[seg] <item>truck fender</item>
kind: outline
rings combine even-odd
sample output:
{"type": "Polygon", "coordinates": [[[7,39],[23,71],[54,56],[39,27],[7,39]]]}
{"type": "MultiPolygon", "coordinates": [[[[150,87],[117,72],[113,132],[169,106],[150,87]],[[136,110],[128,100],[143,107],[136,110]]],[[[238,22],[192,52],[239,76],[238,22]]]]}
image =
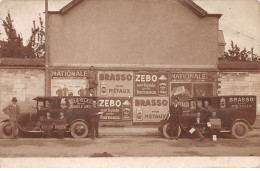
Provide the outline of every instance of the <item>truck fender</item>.
{"type": "Polygon", "coordinates": [[[251,130],[253,130],[251,126],[245,119],[240,118],[235,120],[232,122],[231,128],[233,124],[234,125],[236,122],[240,121],[238,122],[243,122],[248,126],[249,130],[253,131],[251,130]]]}

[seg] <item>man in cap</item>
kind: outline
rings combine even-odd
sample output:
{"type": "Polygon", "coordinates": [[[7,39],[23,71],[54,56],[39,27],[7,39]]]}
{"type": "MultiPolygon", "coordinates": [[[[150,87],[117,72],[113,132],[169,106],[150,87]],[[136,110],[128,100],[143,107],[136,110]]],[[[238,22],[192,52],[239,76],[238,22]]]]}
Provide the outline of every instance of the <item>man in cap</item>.
{"type": "Polygon", "coordinates": [[[14,97],[12,99],[12,103],[13,104],[9,105],[3,109],[3,112],[7,115],[9,115],[9,119],[10,125],[12,129],[12,139],[17,139],[18,137],[18,124],[20,116],[20,109],[18,105],[17,104],[17,99],[18,98],[14,97]]]}
{"type": "Polygon", "coordinates": [[[182,108],[179,104],[178,106],[179,99],[178,98],[174,98],[173,103],[170,107],[170,119],[169,117],[170,122],[170,126],[171,130],[170,135],[171,133],[170,138],[171,136],[170,140],[171,138],[172,140],[174,135],[177,141],[178,139],[178,135],[180,123],[182,112],[182,108]]]}

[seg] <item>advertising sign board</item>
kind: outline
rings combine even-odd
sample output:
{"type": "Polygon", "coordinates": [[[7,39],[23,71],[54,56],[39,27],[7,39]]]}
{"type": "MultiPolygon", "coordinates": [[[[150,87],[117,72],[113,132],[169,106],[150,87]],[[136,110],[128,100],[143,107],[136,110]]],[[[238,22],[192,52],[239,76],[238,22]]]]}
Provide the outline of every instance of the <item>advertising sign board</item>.
{"type": "Polygon", "coordinates": [[[135,89],[135,96],[167,96],[168,94],[168,73],[162,72],[135,72],[135,79],[134,83],[135,89]]]}
{"type": "Polygon", "coordinates": [[[212,82],[215,80],[215,76],[216,77],[214,73],[206,72],[172,72],[171,75],[171,82],[212,82]]]}
{"type": "Polygon", "coordinates": [[[100,97],[133,97],[133,72],[121,71],[99,71],[98,74],[98,79],[97,96],[100,97]]]}
{"type": "Polygon", "coordinates": [[[134,97],[133,102],[133,122],[158,122],[166,117],[169,110],[169,98],[167,97],[134,97]]]}
{"type": "Polygon", "coordinates": [[[99,111],[105,113],[100,116],[100,120],[105,121],[113,121],[132,120],[132,111],[133,107],[132,106],[132,98],[116,98],[110,97],[112,98],[98,98],[98,105],[99,111]]]}

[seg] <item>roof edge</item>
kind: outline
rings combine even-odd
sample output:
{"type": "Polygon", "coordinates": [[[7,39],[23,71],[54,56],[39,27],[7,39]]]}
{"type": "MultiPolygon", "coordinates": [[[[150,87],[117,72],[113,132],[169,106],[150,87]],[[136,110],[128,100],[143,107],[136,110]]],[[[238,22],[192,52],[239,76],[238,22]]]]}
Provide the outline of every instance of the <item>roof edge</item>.
{"type": "Polygon", "coordinates": [[[219,18],[223,15],[221,14],[209,14],[208,12],[198,5],[192,0],[182,0],[180,1],[184,3],[183,4],[187,5],[192,9],[193,9],[194,12],[198,15],[202,17],[215,17],[219,18]]]}
{"type": "MultiPolygon", "coordinates": [[[[186,5],[190,8],[198,15],[202,17],[215,17],[219,18],[223,15],[221,14],[210,14],[205,10],[194,2],[192,1],[194,0],[178,0],[182,3],[186,5]]],[[[74,7],[84,1],[85,0],[72,0],[71,2],[66,5],[62,8],[61,7],[60,11],[48,11],[48,14],[59,14],[63,15],[65,14],[74,7]]]]}
{"type": "Polygon", "coordinates": [[[60,13],[63,14],[67,13],[67,11],[68,11],[83,1],[84,0],[72,0],[71,2],[66,5],[61,9],[60,8],[60,13]]]}

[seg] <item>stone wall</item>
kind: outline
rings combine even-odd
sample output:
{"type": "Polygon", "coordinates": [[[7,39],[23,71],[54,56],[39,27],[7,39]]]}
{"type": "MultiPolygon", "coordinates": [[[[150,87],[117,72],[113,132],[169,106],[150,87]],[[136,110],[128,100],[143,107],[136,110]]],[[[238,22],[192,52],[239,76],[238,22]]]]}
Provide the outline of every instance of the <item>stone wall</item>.
{"type": "Polygon", "coordinates": [[[6,116],[2,111],[3,108],[7,105],[11,103],[12,96],[13,97],[17,97],[21,110],[21,112],[25,112],[34,111],[34,108],[36,103],[32,99],[37,96],[43,96],[45,93],[45,81],[44,70],[36,69],[0,69],[0,118],[7,118],[7,114],[6,116]]]}

